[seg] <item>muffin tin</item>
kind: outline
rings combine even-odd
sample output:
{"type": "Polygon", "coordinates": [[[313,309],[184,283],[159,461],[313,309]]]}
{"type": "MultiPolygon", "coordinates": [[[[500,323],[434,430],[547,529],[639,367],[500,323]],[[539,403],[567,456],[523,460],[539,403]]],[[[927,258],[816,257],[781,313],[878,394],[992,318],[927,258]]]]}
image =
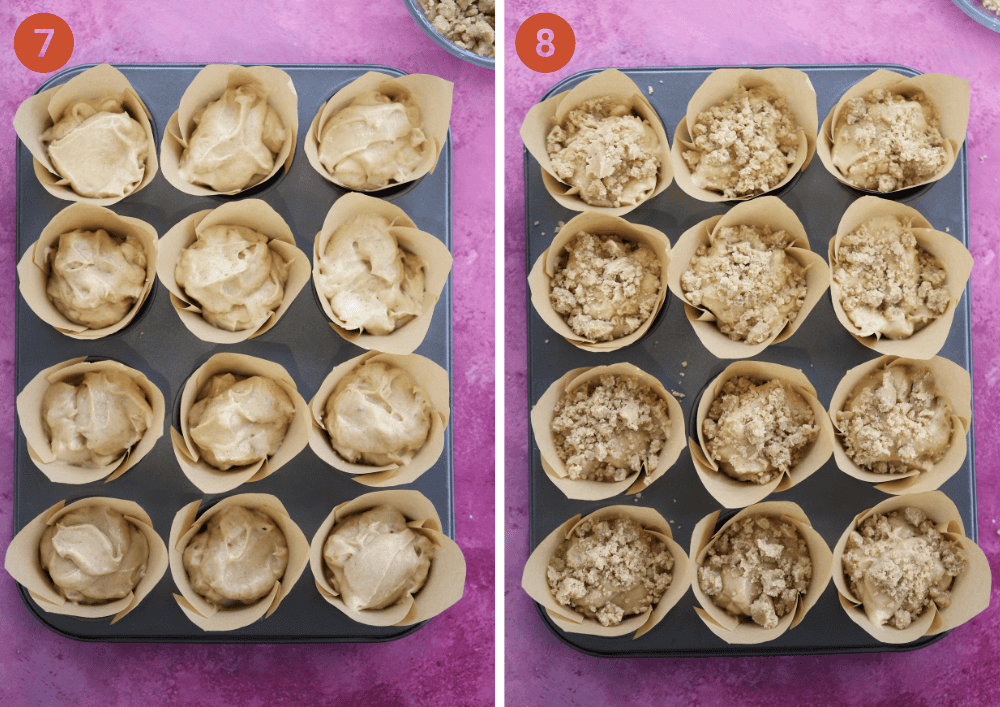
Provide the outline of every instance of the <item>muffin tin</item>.
{"type": "MultiPolygon", "coordinates": [[[[756,645],[730,645],[713,635],[696,615],[694,593],[689,591],[655,628],[637,640],[600,638],[563,632],[539,609],[541,619],[564,643],[581,652],[604,657],[673,657],[822,654],[913,650],[942,639],[939,635],[897,646],[879,643],[846,617],[832,582],[801,624],[772,642],[756,645]]],[[[668,390],[680,392],[689,436],[694,432],[694,411],[704,387],[731,362],[715,358],[701,345],[684,315],[683,305],[671,295],[647,334],[635,344],[614,352],[592,353],[575,348],[550,329],[527,302],[529,397],[534,405],[551,383],[572,368],[629,362],[658,378],[668,390]]],[[[667,473],[639,495],[591,502],[568,500],[544,474],[536,444],[530,440],[530,549],[534,549],[551,531],[576,514],[587,514],[602,506],[625,503],[651,507],[669,519],[675,540],[689,549],[692,530],[699,519],[720,508],[699,480],[687,451],[667,473]]],[[[753,359],[801,368],[814,386],[824,407],[847,369],[878,356],[855,341],[836,319],[828,294],[823,297],[800,329],[788,341],[771,346],[753,359]]],[[[887,495],[839,471],[832,459],[798,486],[765,499],[797,502],[832,549],[855,515],[885,499],[887,495]]],[[[862,194],[839,183],[815,160],[804,172],[774,194],[797,213],[805,227],[813,251],[824,254],[845,209],[862,194]]],[[[965,145],[952,172],[936,183],[888,196],[918,209],[937,229],[951,234],[969,247],[967,156],[965,145]]],[[[647,67],[621,69],[641,87],[666,126],[677,126],[691,95],[716,67],[647,67]]],[[[674,185],[630,213],[625,219],[662,230],[675,245],[680,234],[704,219],[728,211],[736,202],[711,204],[695,201],[674,185]]],[[[525,189],[527,265],[529,269],[552,240],[560,221],[567,222],[576,214],[561,207],[545,192],[538,163],[525,151],[525,189]]],[[[792,66],[806,72],[816,89],[819,115],[824,117],[845,90],[879,67],[910,76],[920,72],[896,65],[792,66]]],[[[971,433],[968,454],[959,472],[940,488],[957,504],[969,538],[976,539],[975,453],[971,433]]],[[[967,287],[941,355],[971,370],[970,291],[967,287]]],[[[596,69],[571,76],[553,87],[545,97],[567,90],[600,70],[596,69]]],[[[735,512],[723,511],[720,524],[735,512]]]]}
{"type": "MultiPolygon", "coordinates": [[[[43,368],[73,357],[86,356],[114,359],[145,373],[167,398],[167,425],[178,426],[177,403],[185,379],[212,355],[221,351],[249,354],[284,365],[308,401],[332,367],[365,351],[338,337],[329,325],[309,284],[274,328],[257,338],[234,345],[215,345],[198,340],[182,324],[169,302],[168,291],[158,282],[133,323],[115,335],[91,342],[69,339],[42,322],[18,295],[16,299],[15,379],[18,392],[43,368]]],[[[171,595],[178,591],[167,575],[132,613],[115,625],[44,613],[19,585],[22,598],[45,627],[78,640],[215,643],[372,642],[398,639],[423,625],[378,628],[355,623],[325,602],[306,572],[272,616],[239,630],[206,634],[187,619],[171,595]]],[[[17,429],[15,451],[14,532],[55,502],[99,495],[137,501],[151,517],[155,529],[166,542],[173,517],[182,506],[201,498],[205,505],[222,496],[205,496],[184,476],[173,454],[168,429],[148,456],[118,480],[73,486],[49,482],[28,457],[24,435],[17,429]]],[[[197,197],[178,192],[159,174],[148,187],[111,207],[114,212],[146,220],[162,235],[188,214],[248,196],[265,200],[290,224],[299,248],[311,254],[313,240],[333,202],[347,192],[325,181],[310,165],[302,151],[302,132],[291,169],[236,197],[197,197]]],[[[244,485],[231,493],[271,493],[278,497],[309,539],[334,507],[371,490],[327,465],[306,448],[282,469],[258,482],[244,485]]],[[[434,171],[417,182],[372,193],[399,205],[423,229],[451,245],[451,141],[434,171]]],[[[118,64],[152,113],[157,149],[167,122],[186,87],[203,66],[199,64],[118,64]]],[[[308,125],[322,104],[341,87],[371,69],[399,77],[405,72],[385,66],[347,65],[280,65],[291,77],[298,93],[299,125],[308,125]]],[[[17,143],[17,258],[24,253],[50,219],[69,203],[47,194],[35,178],[29,151],[17,143]]],[[[427,496],[440,513],[445,534],[454,537],[452,430],[446,429],[445,452],[428,472],[408,486],[427,496]]],[[[451,370],[451,280],[437,303],[428,335],[416,352],[451,370]]],[[[38,91],[65,81],[89,67],[79,65],[50,78],[38,91]]]]}

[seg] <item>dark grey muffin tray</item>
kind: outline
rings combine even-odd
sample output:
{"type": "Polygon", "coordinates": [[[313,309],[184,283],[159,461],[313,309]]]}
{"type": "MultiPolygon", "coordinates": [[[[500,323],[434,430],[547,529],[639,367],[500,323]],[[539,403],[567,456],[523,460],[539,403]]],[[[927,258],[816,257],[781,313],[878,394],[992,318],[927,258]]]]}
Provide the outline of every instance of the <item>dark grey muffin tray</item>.
{"type": "MultiPolygon", "coordinates": [[[[111,358],[143,372],[164,394],[167,406],[166,431],[149,455],[121,477],[107,484],[101,481],[79,486],[51,483],[28,458],[24,436],[18,428],[15,456],[14,532],[51,505],[88,496],[112,496],[137,501],[150,516],[154,527],[166,543],[173,517],[182,506],[199,499],[212,501],[188,480],[176,462],[169,434],[181,388],[188,375],[216,352],[238,352],[274,361],[286,368],[307,401],[334,366],[365,352],[339,337],[328,324],[311,285],[304,288],[276,326],[258,338],[231,346],[203,343],[184,327],[170,304],[168,290],[158,282],[135,321],[118,334],[89,343],[61,335],[38,318],[18,294],[16,312],[16,387],[19,392],[39,371],[69,358],[84,356],[111,358]]],[[[378,628],[357,624],[322,599],[308,567],[273,615],[234,632],[204,632],[188,620],[171,595],[177,591],[169,571],[139,606],[114,626],[107,620],[83,620],[42,612],[20,585],[21,596],[43,625],[78,640],[206,643],[369,642],[398,639],[422,626],[378,628]]],[[[313,240],[331,206],[345,191],[327,182],[311,167],[302,149],[304,136],[321,105],[341,87],[371,69],[397,76],[405,72],[384,66],[346,65],[281,65],[295,83],[299,104],[298,144],[291,169],[237,197],[196,197],[179,192],[159,173],[147,187],[109,208],[117,213],[146,220],[163,236],[169,228],[191,213],[250,196],[266,201],[290,224],[298,246],[311,260],[313,240]]],[[[372,490],[325,464],[308,448],[265,480],[242,486],[230,493],[258,492],[276,495],[309,540],[334,506],[372,490]]],[[[373,193],[398,205],[424,230],[451,246],[451,144],[449,139],[435,172],[414,183],[373,193]]],[[[151,112],[158,150],[165,126],[187,87],[203,65],[190,64],[117,64],[151,112]]],[[[29,151],[19,141],[17,152],[17,255],[19,259],[50,219],[69,204],[50,195],[36,182],[29,151]]],[[[444,453],[436,464],[409,487],[420,491],[432,501],[441,516],[444,532],[454,538],[452,430],[448,426],[444,453]]],[[[451,279],[438,302],[427,338],[416,351],[452,372],[451,279]]],[[[68,69],[39,86],[39,91],[66,81],[89,66],[68,69]]]]}
{"type": "MultiPolygon", "coordinates": [[[[663,620],[643,637],[610,639],[562,632],[538,606],[542,621],[564,642],[580,652],[607,657],[679,657],[847,653],[912,650],[941,639],[939,635],[900,646],[880,644],[850,620],[840,606],[833,582],[799,625],[772,642],[752,646],[729,645],[711,633],[693,610],[698,603],[690,590],[663,620]]],[[[528,362],[530,401],[533,405],[550,385],[571,368],[630,362],[661,380],[668,390],[681,392],[687,435],[693,432],[693,412],[702,389],[730,363],[716,358],[702,346],[685,317],[682,304],[671,296],[646,336],[629,347],[611,353],[591,353],[576,348],[554,333],[528,303],[528,362]]],[[[671,469],[637,497],[623,495],[597,502],[568,500],[545,475],[532,438],[530,485],[530,544],[532,549],[565,520],[613,504],[630,504],[653,507],[669,520],[676,541],[688,552],[693,527],[700,519],[721,507],[699,481],[687,449],[671,469]]],[[[858,344],[837,321],[827,293],[792,337],[753,358],[802,369],[817,390],[820,402],[826,407],[846,370],[880,355],[858,344]]],[[[841,472],[832,460],[796,487],[765,499],[792,501],[799,504],[832,549],[853,516],[887,498],[886,494],[841,472]]],[[[862,194],[837,182],[815,157],[807,169],[776,195],[799,216],[809,237],[811,249],[826,257],[827,247],[847,206],[862,194]]],[[[919,210],[939,230],[948,232],[969,246],[967,157],[964,145],[957,163],[946,177],[927,187],[909,190],[893,197],[919,210]]],[[[671,139],[694,91],[716,67],[649,67],[621,69],[641,88],[658,113],[671,139]]],[[[659,229],[675,244],[680,234],[706,218],[727,212],[734,203],[706,204],[689,197],[675,184],[624,217],[659,229]]],[[[559,206],[544,189],[538,163],[525,151],[528,270],[551,242],[559,221],[567,222],[576,214],[559,206]]],[[[808,74],[817,92],[819,123],[846,90],[879,67],[914,76],[920,72],[898,65],[795,66],[808,74]]],[[[958,506],[969,538],[977,538],[973,435],[963,467],[941,488],[958,506]]],[[[969,296],[967,287],[941,355],[972,371],[969,296]]],[[[567,90],[600,70],[596,69],[571,76],[553,87],[545,97],[567,90]]]]}

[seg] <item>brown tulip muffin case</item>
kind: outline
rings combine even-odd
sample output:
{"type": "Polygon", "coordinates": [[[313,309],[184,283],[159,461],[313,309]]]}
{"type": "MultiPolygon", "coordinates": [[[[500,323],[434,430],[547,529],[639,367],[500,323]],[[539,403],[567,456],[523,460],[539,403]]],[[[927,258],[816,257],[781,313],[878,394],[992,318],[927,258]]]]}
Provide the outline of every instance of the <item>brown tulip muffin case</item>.
{"type": "MultiPolygon", "coordinates": [[[[298,296],[282,305],[257,331],[261,336],[224,341],[202,336],[185,326],[181,313],[190,303],[174,303],[162,279],[154,271],[149,292],[128,323],[103,338],[72,338],[61,330],[77,329],[48,302],[44,286],[36,288],[58,320],[56,327],[34,311],[20,293],[15,293],[16,327],[14,385],[19,393],[43,370],[76,358],[113,359],[141,373],[163,394],[165,419],[154,425],[160,437],[127,472],[105,483],[113,467],[77,486],[50,480],[29,456],[29,440],[15,427],[14,531],[21,529],[59,502],[103,495],[134,502],[148,513],[155,533],[166,543],[174,514],[187,505],[203,499],[203,511],[216,499],[246,492],[275,495],[307,537],[312,537],[334,507],[354,499],[368,490],[303,447],[276,473],[235,490],[204,494],[186,477],[175,456],[169,428],[180,428],[179,406],[185,382],[217,352],[243,354],[284,367],[302,397],[311,398],[332,368],[363,353],[330,327],[310,278],[313,242],[331,208],[348,195],[314,170],[301,152],[307,128],[324,103],[342,88],[372,70],[396,78],[403,73],[390,67],[301,65],[276,67],[288,75],[298,96],[298,154],[286,175],[280,155],[275,177],[242,192],[238,197],[201,196],[176,189],[167,179],[157,178],[110,208],[120,221],[140,219],[148,223],[153,242],[162,240],[171,229],[205,210],[239,218],[228,210],[266,214],[252,223],[234,222],[276,238],[272,225],[287,227],[289,244],[303,261],[298,296]],[[253,201],[266,205],[266,209],[239,209],[253,201]]],[[[172,596],[181,593],[170,577],[163,577],[136,607],[119,621],[91,621],[46,610],[29,594],[30,584],[20,588],[27,606],[46,628],[78,640],[205,643],[368,642],[394,640],[419,630],[429,613],[408,622],[376,625],[359,623],[328,605],[310,577],[301,577],[273,615],[232,631],[203,631],[187,618],[172,596]]],[[[50,195],[35,175],[31,152],[20,142],[17,147],[17,259],[29,252],[25,270],[32,276],[41,272],[32,258],[33,245],[51,220],[58,235],[79,228],[113,230],[108,221],[92,222],[93,204],[73,204],[50,195]],[[54,220],[68,206],[88,208],[69,212],[73,219],[54,220]]],[[[445,124],[435,171],[407,185],[380,192],[378,200],[408,214],[416,228],[446,253],[451,244],[451,141],[445,124]]],[[[118,66],[150,111],[154,143],[159,147],[170,118],[203,65],[149,65],[118,66]]],[[[451,372],[451,280],[445,272],[437,289],[426,298],[418,351],[440,368],[444,405],[448,409],[451,372]]],[[[406,485],[423,494],[438,512],[444,536],[454,536],[452,427],[439,424],[434,457],[421,476],[406,485]]],[[[63,84],[87,68],[79,66],[54,77],[49,85],[63,84]]],[[[240,337],[240,333],[213,328],[198,317],[204,326],[221,335],[240,337]]],[[[285,289],[287,296],[297,275],[291,267],[285,289]]],[[[142,441],[133,448],[130,461],[142,451],[142,441]]],[[[221,474],[240,474],[237,466],[221,474]]]]}
{"type": "MultiPolygon", "coordinates": [[[[638,493],[605,500],[568,497],[553,481],[534,437],[529,437],[529,552],[540,546],[559,524],[615,503],[654,509],[670,520],[674,539],[688,549],[696,523],[722,508],[716,531],[737,509],[762,500],[797,503],[826,544],[832,548],[855,515],[887,498],[883,491],[841,472],[831,454],[833,435],[822,429],[803,462],[764,485],[746,484],[752,492],[768,494],[746,502],[705,483],[688,450],[658,479],[638,493]]],[[[685,444],[691,437],[699,447],[697,413],[704,388],[732,363],[714,354],[699,338],[678,294],[672,290],[642,336],[615,350],[574,347],[572,329],[558,330],[539,314],[539,305],[527,303],[528,353],[528,407],[537,406],[552,385],[570,372],[583,367],[630,364],[652,375],[679,401],[685,421],[685,444]]],[[[694,611],[699,605],[691,589],[656,625],[640,636],[569,630],[545,603],[538,619],[572,648],[588,654],[609,657],[666,657],[790,655],[894,651],[903,648],[881,642],[851,621],[839,604],[835,588],[827,586],[797,626],[752,646],[716,636],[694,611]]],[[[791,337],[744,356],[747,364],[775,364],[800,371],[803,378],[794,382],[800,391],[815,389],[814,425],[830,426],[826,406],[846,371],[878,356],[859,342],[838,320],[828,293],[824,293],[791,337]]],[[[816,159],[804,171],[762,197],[739,203],[752,205],[773,194],[801,221],[812,253],[826,264],[828,245],[849,207],[859,199],[859,193],[840,184],[816,159]]],[[[731,213],[734,203],[707,203],[672,185],[636,207],[624,217],[631,225],[660,231],[670,240],[669,265],[690,261],[677,245],[681,235],[704,221],[731,213]]],[[[569,235],[559,229],[578,212],[555,198],[547,187],[536,152],[525,152],[525,195],[526,267],[532,268],[556,239],[569,235]]],[[[920,212],[935,230],[960,243],[968,243],[966,150],[960,148],[956,165],[945,176],[916,192],[905,204],[920,212]]],[[[647,67],[622,70],[639,87],[664,125],[674,128],[685,116],[687,104],[715,67],[647,67]]],[[[816,94],[816,110],[821,120],[848,89],[880,67],[864,65],[790,67],[804,72],[816,94]]],[[[941,318],[927,328],[951,324],[939,354],[968,370],[971,366],[968,288],[964,288],[950,323],[941,318]]],[[[956,503],[970,538],[975,538],[974,441],[969,437],[969,451],[957,472],[940,487],[956,503]]],[[[573,89],[600,72],[594,69],[565,79],[534,99],[541,103],[573,89]]],[[[904,648],[921,648],[941,637],[919,635],[904,648]]],[[[722,473],[711,470],[720,483],[739,483],[722,473]]],[[[909,77],[917,72],[900,67],[889,67],[909,77]]]]}

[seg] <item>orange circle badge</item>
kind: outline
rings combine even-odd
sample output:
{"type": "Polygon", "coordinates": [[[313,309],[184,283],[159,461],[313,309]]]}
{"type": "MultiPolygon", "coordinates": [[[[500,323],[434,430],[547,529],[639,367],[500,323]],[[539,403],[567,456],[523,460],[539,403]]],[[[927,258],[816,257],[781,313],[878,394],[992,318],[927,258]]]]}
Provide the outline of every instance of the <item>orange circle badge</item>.
{"type": "Polygon", "coordinates": [[[575,35],[570,25],[560,16],[550,13],[539,13],[530,17],[523,22],[517,31],[515,43],[517,55],[528,68],[539,73],[550,73],[563,68],[572,58],[575,48],[575,35]]]}
{"type": "Polygon", "coordinates": [[[74,47],[74,40],[72,32],[68,24],[56,15],[48,13],[38,13],[26,18],[17,28],[14,38],[14,46],[17,57],[26,68],[37,73],[48,73],[62,68],[71,57],[74,47]]]}

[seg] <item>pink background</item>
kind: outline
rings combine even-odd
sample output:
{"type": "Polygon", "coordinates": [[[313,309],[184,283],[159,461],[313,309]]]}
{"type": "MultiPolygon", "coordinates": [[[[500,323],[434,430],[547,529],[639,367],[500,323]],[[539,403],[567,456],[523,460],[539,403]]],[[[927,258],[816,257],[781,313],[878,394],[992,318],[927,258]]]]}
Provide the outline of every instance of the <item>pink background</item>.
{"type": "MultiPolygon", "coordinates": [[[[0,93],[0,310],[12,312],[15,295],[15,134],[10,123],[17,106],[48,77],[26,70],[17,60],[12,45],[15,29],[27,15],[51,11],[67,21],[75,35],[75,51],[68,65],[101,62],[379,63],[437,75],[456,83],[451,125],[454,173],[453,251],[455,503],[457,538],[469,565],[464,599],[416,633],[393,643],[365,645],[239,646],[88,644],[64,639],[40,625],[23,604],[12,578],[0,571],[0,704],[90,707],[140,704],[203,705],[482,705],[492,702],[494,691],[494,519],[494,374],[494,236],[494,72],[468,64],[439,48],[412,20],[401,0],[374,3],[363,0],[256,2],[218,0],[33,2],[4,0],[0,15],[2,89],[0,93]]],[[[13,317],[0,322],[0,546],[5,550],[12,535],[13,444],[15,435],[13,373],[13,317]]]]}
{"type": "Polygon", "coordinates": [[[543,625],[530,598],[520,589],[520,576],[528,554],[528,407],[525,339],[526,309],[523,147],[517,131],[527,110],[562,78],[593,67],[745,64],[898,63],[926,72],[947,72],[972,81],[972,105],[968,136],[971,243],[976,264],[972,277],[973,334],[979,538],[996,578],[1000,573],[1000,473],[1000,441],[994,431],[1000,418],[1000,353],[996,332],[1000,325],[1000,261],[997,243],[1000,232],[1000,36],[974,22],[947,0],[828,0],[823,3],[738,1],[583,3],[561,0],[544,3],[510,0],[506,3],[505,154],[505,325],[508,335],[505,344],[505,490],[506,494],[505,641],[506,696],[508,705],[599,705],[619,703],[625,694],[632,705],[836,705],[1000,705],[1000,606],[996,581],[989,609],[936,644],[912,653],[806,657],[686,659],[599,659],[580,654],[565,646],[543,625]],[[575,29],[576,55],[564,69],[551,74],[536,74],[520,64],[512,45],[518,26],[530,15],[541,11],[559,14],[575,29]]]}

